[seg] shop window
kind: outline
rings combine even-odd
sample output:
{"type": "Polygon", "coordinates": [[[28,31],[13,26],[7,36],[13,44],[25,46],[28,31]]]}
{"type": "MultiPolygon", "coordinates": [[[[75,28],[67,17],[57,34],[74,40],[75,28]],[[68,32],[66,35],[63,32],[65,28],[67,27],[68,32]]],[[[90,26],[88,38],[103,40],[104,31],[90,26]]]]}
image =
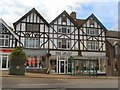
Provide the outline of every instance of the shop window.
{"type": "Polygon", "coordinates": [[[27,61],[26,64],[26,68],[45,68],[45,58],[41,56],[41,58],[37,57],[35,57],[29,56],[27,61]]]}

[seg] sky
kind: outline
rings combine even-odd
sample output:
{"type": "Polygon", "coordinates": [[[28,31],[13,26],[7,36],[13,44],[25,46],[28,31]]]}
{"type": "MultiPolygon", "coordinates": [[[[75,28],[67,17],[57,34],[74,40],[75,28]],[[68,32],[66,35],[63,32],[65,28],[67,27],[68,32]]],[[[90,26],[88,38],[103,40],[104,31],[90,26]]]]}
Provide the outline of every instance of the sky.
{"type": "Polygon", "coordinates": [[[65,10],[70,14],[72,11],[76,12],[77,18],[81,19],[85,19],[93,13],[108,30],[113,30],[117,31],[118,29],[118,4],[119,0],[103,0],[105,1],[97,0],[0,0],[0,16],[9,26],[13,27],[13,23],[17,21],[18,20],[29,11],[34,7],[48,22],[49,23],[56,18],[59,14],[65,10]]]}

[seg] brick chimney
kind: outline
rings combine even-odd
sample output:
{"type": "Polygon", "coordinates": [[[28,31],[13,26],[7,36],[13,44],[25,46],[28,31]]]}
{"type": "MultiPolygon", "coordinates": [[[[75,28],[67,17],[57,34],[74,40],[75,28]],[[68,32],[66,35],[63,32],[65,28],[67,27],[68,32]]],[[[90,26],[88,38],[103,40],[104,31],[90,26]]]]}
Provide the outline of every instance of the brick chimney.
{"type": "Polygon", "coordinates": [[[76,12],[73,12],[69,15],[74,19],[76,19],[76,12]]]}

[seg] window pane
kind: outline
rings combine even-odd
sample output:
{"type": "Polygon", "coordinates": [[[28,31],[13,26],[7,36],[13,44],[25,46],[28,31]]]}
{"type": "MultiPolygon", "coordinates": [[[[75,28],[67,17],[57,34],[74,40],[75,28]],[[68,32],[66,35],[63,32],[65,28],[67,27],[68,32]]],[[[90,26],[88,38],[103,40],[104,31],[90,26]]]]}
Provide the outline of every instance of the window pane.
{"type": "Polygon", "coordinates": [[[9,46],[9,42],[7,38],[5,41],[5,46],[9,46]]]}
{"type": "Polygon", "coordinates": [[[27,30],[25,31],[39,31],[39,25],[37,24],[27,24],[27,30]]]}
{"type": "Polygon", "coordinates": [[[66,16],[63,16],[62,18],[62,22],[66,22],[67,20],[66,16]]]}
{"type": "Polygon", "coordinates": [[[64,26],[62,29],[62,33],[66,33],[66,28],[64,26]]]}

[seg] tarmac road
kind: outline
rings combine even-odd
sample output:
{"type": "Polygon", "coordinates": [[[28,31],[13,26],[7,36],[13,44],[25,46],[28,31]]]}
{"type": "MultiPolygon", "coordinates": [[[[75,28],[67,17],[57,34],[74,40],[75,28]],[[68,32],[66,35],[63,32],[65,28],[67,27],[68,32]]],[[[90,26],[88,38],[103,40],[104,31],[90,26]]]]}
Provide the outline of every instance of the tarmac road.
{"type": "Polygon", "coordinates": [[[2,88],[6,89],[13,88],[118,88],[118,79],[65,79],[49,78],[28,78],[22,77],[18,76],[20,77],[3,77],[2,80],[2,88]]]}

